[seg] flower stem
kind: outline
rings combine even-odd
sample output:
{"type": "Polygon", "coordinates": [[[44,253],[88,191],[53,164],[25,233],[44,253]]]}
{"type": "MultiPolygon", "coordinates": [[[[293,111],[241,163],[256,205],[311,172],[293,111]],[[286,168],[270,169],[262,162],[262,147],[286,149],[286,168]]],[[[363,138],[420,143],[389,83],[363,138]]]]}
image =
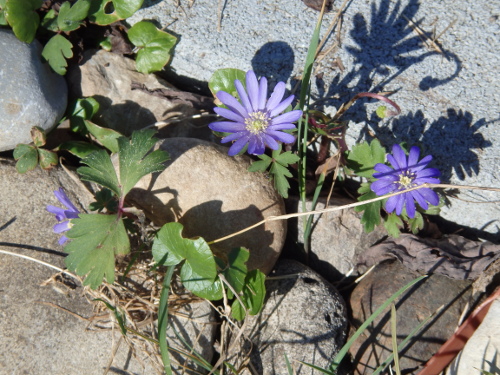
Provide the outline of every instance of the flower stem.
{"type": "Polygon", "coordinates": [[[174,272],[175,266],[169,266],[165,275],[162,288],[160,299],[158,314],[158,334],[160,351],[164,367],[165,373],[168,375],[172,375],[172,370],[171,370],[167,339],[168,315],[168,300],[171,280],[174,272]]]}

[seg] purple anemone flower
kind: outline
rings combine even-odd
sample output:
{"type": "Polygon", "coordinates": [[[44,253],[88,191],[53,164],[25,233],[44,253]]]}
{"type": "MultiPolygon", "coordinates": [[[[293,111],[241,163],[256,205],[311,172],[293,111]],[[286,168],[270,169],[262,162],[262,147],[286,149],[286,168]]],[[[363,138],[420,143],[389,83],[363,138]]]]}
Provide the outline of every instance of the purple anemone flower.
{"type": "MultiPolygon", "coordinates": [[[[392,166],[392,168],[384,164],[379,163],[375,165],[374,169],[380,173],[374,173],[373,177],[379,179],[371,184],[371,190],[378,196],[405,190],[427,183],[440,183],[439,179],[437,178],[440,174],[439,170],[432,168],[426,168],[433,156],[428,155],[419,161],[420,151],[418,147],[411,147],[408,157],[400,146],[396,144],[393,146],[392,155],[387,155],[388,160],[392,166]]],[[[404,207],[409,218],[414,218],[416,211],[415,200],[424,210],[428,210],[428,203],[435,205],[439,205],[439,195],[429,188],[422,188],[416,190],[388,198],[385,207],[386,211],[390,213],[395,211],[398,216],[402,213],[404,207]]]]}
{"type": "MultiPolygon", "coordinates": [[[[54,226],[53,229],[55,233],[61,233],[67,231],[71,228],[71,219],[78,218],[79,212],[78,210],[69,199],[62,188],[57,189],[59,190],[54,191],[54,194],[58,200],[66,208],[61,208],[50,205],[46,207],[47,211],[55,215],[56,219],[59,223],[54,226]]],[[[59,240],[59,244],[62,245],[69,239],[64,234],[59,240]]]]}
{"type": "Polygon", "coordinates": [[[221,91],[217,92],[216,96],[228,108],[216,107],[213,111],[230,121],[214,122],[208,125],[210,129],[220,132],[232,133],[222,139],[222,143],[235,141],[227,153],[231,156],[238,154],[248,143],[248,153],[256,155],[263,154],[266,146],[274,150],[279,148],[278,142],[287,143],[293,143],[296,137],[281,130],[296,129],[294,124],[302,115],[302,110],[293,110],[280,115],[293,101],[294,96],[292,95],[282,101],[285,91],[285,82],[279,82],[275,87],[271,97],[267,99],[268,80],[263,76],[259,81],[253,71],[248,71],[246,75],[246,91],[239,79],[234,81],[241,103],[227,92],[221,91]]]}

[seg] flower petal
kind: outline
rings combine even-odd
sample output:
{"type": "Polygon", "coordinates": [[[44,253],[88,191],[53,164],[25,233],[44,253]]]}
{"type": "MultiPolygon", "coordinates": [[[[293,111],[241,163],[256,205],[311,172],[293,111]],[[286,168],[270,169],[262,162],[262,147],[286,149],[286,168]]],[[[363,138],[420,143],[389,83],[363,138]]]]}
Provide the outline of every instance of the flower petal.
{"type": "Polygon", "coordinates": [[[385,208],[388,213],[390,213],[394,211],[398,202],[400,198],[400,196],[392,196],[394,197],[389,197],[386,202],[385,208]]]}
{"type": "Polygon", "coordinates": [[[394,160],[396,163],[395,167],[398,169],[403,169],[407,168],[408,164],[407,163],[407,158],[405,153],[401,147],[397,144],[395,144],[394,146],[393,144],[392,152],[394,160]]]}
{"type": "Polygon", "coordinates": [[[259,155],[263,154],[265,150],[265,146],[263,140],[258,136],[252,136],[254,137],[250,137],[249,141],[248,152],[250,154],[259,155]]]}
{"type": "Polygon", "coordinates": [[[302,111],[300,110],[293,110],[278,116],[272,119],[271,122],[272,125],[277,125],[283,123],[292,123],[298,120],[302,115],[302,111]]]}
{"type": "MultiPolygon", "coordinates": [[[[241,116],[243,119],[248,117],[248,113],[241,103],[236,100],[233,96],[223,91],[219,91],[216,95],[219,100],[228,107],[230,111],[241,116]]],[[[228,117],[224,115],[221,115],[230,119],[234,119],[228,117]]],[[[242,121],[240,120],[234,120],[237,121],[242,121]]],[[[224,108],[220,108],[218,109],[222,109],[224,108]]]]}
{"type": "Polygon", "coordinates": [[[66,219],[65,214],[65,209],[57,207],[50,205],[49,204],[46,208],[47,211],[55,215],[56,220],[59,221],[66,219]]]}
{"type": "Polygon", "coordinates": [[[397,185],[392,181],[388,179],[382,179],[376,181],[372,183],[370,187],[373,192],[378,196],[384,195],[393,192],[397,189],[397,185]]]}
{"type": "Polygon", "coordinates": [[[418,190],[416,190],[410,192],[414,200],[425,210],[429,209],[428,208],[428,205],[426,201],[422,195],[420,194],[418,190]]]}
{"type": "Polygon", "coordinates": [[[273,150],[277,150],[279,147],[279,145],[273,137],[269,135],[265,134],[262,137],[265,144],[266,145],[273,150]]]}
{"type": "Polygon", "coordinates": [[[412,171],[415,172],[417,172],[425,168],[427,168],[426,167],[432,159],[432,155],[428,155],[425,157],[420,161],[416,164],[412,166],[410,166],[412,171]]]}
{"type": "Polygon", "coordinates": [[[279,104],[285,93],[285,83],[283,82],[278,82],[275,87],[273,92],[267,103],[266,107],[268,111],[272,111],[279,104]]]}
{"type": "Polygon", "coordinates": [[[70,229],[70,221],[68,220],[54,225],[53,230],[55,233],[59,233],[67,231],[70,229]]]}
{"type": "Polygon", "coordinates": [[[54,194],[59,201],[60,202],[66,207],[71,210],[76,212],[80,212],[78,210],[69,199],[65,193],[63,189],[64,188],[59,188],[58,190],[54,191],[54,194]]]}
{"type": "Polygon", "coordinates": [[[268,126],[267,130],[277,131],[278,130],[285,130],[296,129],[296,127],[294,124],[290,123],[283,123],[281,124],[268,126]]]}
{"type": "Polygon", "coordinates": [[[245,120],[246,119],[236,112],[234,112],[228,109],[220,107],[214,107],[214,112],[221,116],[226,118],[227,119],[232,120],[236,122],[244,123],[245,120]]]}
{"type": "MultiPolygon", "coordinates": [[[[390,167],[385,164],[381,163],[377,163],[374,167],[374,170],[378,171],[376,172],[380,172],[383,174],[394,172],[394,169],[390,167]]],[[[375,177],[375,173],[374,176],[375,178],[379,178],[380,177],[375,177]]]]}
{"type": "Polygon", "coordinates": [[[267,91],[268,87],[267,80],[265,77],[261,77],[259,84],[258,106],[258,111],[264,111],[266,108],[267,95],[267,91]]]}
{"type": "Polygon", "coordinates": [[[295,142],[295,138],[293,135],[279,131],[267,130],[266,133],[267,135],[272,136],[275,140],[280,141],[286,144],[293,143],[295,142]]]}
{"type": "Polygon", "coordinates": [[[252,107],[248,96],[243,85],[239,80],[235,80],[234,83],[235,87],[237,91],[242,104],[248,113],[254,112],[252,107]]]}
{"type": "Polygon", "coordinates": [[[62,245],[67,241],[69,240],[68,237],[67,237],[63,235],[58,241],[59,244],[62,245]]]}
{"type": "Polygon", "coordinates": [[[405,199],[406,212],[409,218],[413,218],[415,217],[416,209],[415,203],[413,199],[413,197],[410,193],[412,192],[408,193],[404,193],[405,199]]]}
{"type": "Polygon", "coordinates": [[[407,193],[404,193],[397,196],[398,198],[396,205],[396,214],[399,215],[401,214],[406,201],[405,197],[407,193]]]}
{"type": "Polygon", "coordinates": [[[242,131],[246,130],[245,129],[245,125],[241,123],[236,122],[232,122],[224,121],[222,122],[214,122],[209,124],[208,126],[211,130],[221,132],[227,132],[232,133],[242,131]]]}
{"type": "Polygon", "coordinates": [[[294,98],[294,95],[291,95],[280,103],[274,109],[270,111],[270,116],[273,117],[274,117],[284,111],[292,102],[294,98]]]}
{"type": "Polygon", "coordinates": [[[418,190],[425,200],[429,202],[430,204],[435,206],[439,205],[439,198],[438,194],[429,188],[422,188],[418,190]]]}
{"type": "Polygon", "coordinates": [[[253,111],[257,111],[258,110],[259,98],[259,83],[255,74],[252,70],[251,70],[247,72],[246,77],[246,86],[249,99],[253,109],[253,111]]]}
{"type": "Polygon", "coordinates": [[[437,177],[440,175],[440,171],[438,169],[432,168],[426,168],[426,169],[419,171],[416,174],[416,178],[437,177]]]}
{"type": "Polygon", "coordinates": [[[238,132],[229,135],[221,139],[221,143],[227,143],[241,138],[245,136],[248,136],[248,132],[238,132]]]}
{"type": "Polygon", "coordinates": [[[228,155],[230,156],[234,156],[238,154],[244,147],[248,142],[248,135],[244,135],[246,136],[243,136],[235,142],[233,144],[229,149],[228,151],[228,155]]]}
{"type": "Polygon", "coordinates": [[[414,146],[410,148],[410,149],[408,157],[408,166],[411,167],[414,165],[416,165],[418,162],[419,157],[420,153],[420,149],[418,147],[414,146]]]}

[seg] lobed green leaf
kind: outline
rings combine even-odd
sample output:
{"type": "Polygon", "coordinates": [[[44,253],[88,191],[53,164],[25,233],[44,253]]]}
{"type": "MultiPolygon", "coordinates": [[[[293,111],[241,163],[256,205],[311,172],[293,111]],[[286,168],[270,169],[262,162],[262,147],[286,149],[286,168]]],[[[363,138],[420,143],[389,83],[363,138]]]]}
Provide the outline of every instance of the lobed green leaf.
{"type": "Polygon", "coordinates": [[[139,52],[137,53],[136,64],[138,71],[147,74],[152,72],[161,70],[169,61],[171,57],[171,51],[177,42],[177,38],[170,34],[161,30],[157,29],[155,25],[150,22],[142,21],[135,24],[128,32],[128,38],[134,45],[140,48],[139,52]]]}
{"type": "Polygon", "coordinates": [[[387,231],[389,235],[395,238],[398,238],[401,233],[400,228],[402,228],[404,224],[400,217],[394,213],[390,213],[384,220],[384,226],[387,231]]]}
{"type": "Polygon", "coordinates": [[[25,144],[18,144],[15,149],[13,155],[15,160],[17,160],[16,167],[17,171],[22,174],[35,169],[38,164],[38,151],[36,147],[25,144]]]}
{"type": "MultiPolygon", "coordinates": [[[[375,226],[379,224],[381,219],[381,215],[382,201],[377,201],[368,204],[356,207],[355,211],[359,212],[364,211],[361,220],[361,222],[364,226],[365,231],[368,233],[374,230],[375,226]]],[[[370,183],[363,183],[359,189],[358,188],[358,193],[361,194],[357,201],[363,201],[375,198],[378,196],[370,189],[370,183]]]]}
{"type": "Polygon", "coordinates": [[[365,142],[355,145],[350,152],[348,152],[346,157],[347,163],[347,167],[354,171],[359,176],[369,178],[373,178],[373,173],[375,173],[374,166],[378,163],[384,163],[385,161],[386,150],[383,148],[378,140],[374,140],[369,144],[365,142]]]}
{"type": "Polygon", "coordinates": [[[108,128],[101,127],[87,120],[84,120],[84,123],[88,132],[92,134],[97,140],[101,144],[113,153],[117,153],[119,149],[118,144],[118,138],[122,137],[122,135],[116,131],[108,128]]]}
{"type": "Polygon", "coordinates": [[[42,52],[42,56],[46,59],[53,70],[57,73],[61,75],[66,74],[67,63],[66,59],[72,57],[73,55],[72,49],[73,45],[61,34],[57,34],[50,39],[45,46],[42,52]]]}
{"type": "Polygon", "coordinates": [[[145,130],[137,131],[133,133],[130,140],[124,137],[118,138],[119,158],[119,165],[121,189],[121,193],[124,197],[142,177],[150,173],[163,171],[165,167],[164,163],[169,159],[168,153],[162,150],[158,150],[148,153],[155,144],[157,140],[153,136],[155,131],[150,128],[145,130]]]}
{"type": "Polygon", "coordinates": [[[40,22],[40,18],[36,12],[36,10],[42,6],[43,0],[7,0],[4,5],[4,16],[17,38],[23,42],[30,43],[33,41],[40,22]]]}
{"type": "MultiPolygon", "coordinates": [[[[265,275],[259,270],[252,270],[247,275],[245,279],[245,284],[241,298],[250,315],[257,315],[261,310],[265,300],[266,289],[265,288],[265,275]]],[[[232,314],[235,319],[242,320],[245,316],[245,310],[241,305],[237,299],[232,303],[232,314]]]]}
{"type": "Polygon", "coordinates": [[[122,219],[115,215],[87,214],[80,214],[78,219],[72,219],[72,227],[65,235],[72,240],[64,249],[69,254],[65,261],[68,269],[81,276],[87,276],[83,284],[88,285],[95,290],[102,282],[104,277],[108,283],[114,283],[115,254],[127,254],[130,250],[130,242],[122,219]]]}
{"type": "Polygon", "coordinates": [[[50,169],[58,164],[58,158],[57,153],[54,152],[49,150],[42,149],[38,149],[39,157],[39,163],[41,168],[45,170],[49,170],[50,169]]]}
{"type": "Polygon", "coordinates": [[[101,149],[94,152],[82,159],[82,162],[88,166],[79,167],[77,171],[81,176],[82,180],[94,182],[113,191],[118,197],[122,197],[122,189],[112,162],[105,150],[101,149]]]}
{"type": "Polygon", "coordinates": [[[100,25],[108,25],[115,22],[132,16],[142,6],[143,0],[93,0],[89,12],[89,20],[100,25]]]}
{"type": "Polygon", "coordinates": [[[88,0],[79,0],[71,6],[68,0],[61,5],[57,19],[58,28],[62,31],[69,32],[75,30],[79,28],[82,22],[87,16],[89,12],[91,2],[88,0]]]}

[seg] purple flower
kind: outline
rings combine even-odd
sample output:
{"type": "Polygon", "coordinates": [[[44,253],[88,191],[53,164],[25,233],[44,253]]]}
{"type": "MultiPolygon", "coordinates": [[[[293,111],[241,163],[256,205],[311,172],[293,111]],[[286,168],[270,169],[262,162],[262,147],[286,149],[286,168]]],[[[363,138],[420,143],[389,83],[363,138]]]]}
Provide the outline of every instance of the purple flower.
{"type": "MultiPolygon", "coordinates": [[[[379,163],[375,165],[374,169],[380,173],[374,173],[373,177],[379,179],[371,184],[371,190],[378,196],[405,190],[427,183],[437,183],[441,182],[437,178],[440,174],[439,170],[432,168],[425,168],[433,157],[429,155],[418,161],[420,152],[418,147],[411,147],[408,157],[400,146],[396,144],[393,146],[392,155],[387,155],[388,160],[392,166],[392,168],[384,164],[379,163]]],[[[416,210],[415,201],[426,211],[428,208],[428,202],[433,205],[439,205],[439,197],[434,191],[429,188],[422,188],[416,190],[388,198],[385,207],[386,211],[390,213],[396,211],[397,216],[402,213],[404,207],[409,218],[414,218],[416,210]]]]}
{"type": "MultiPolygon", "coordinates": [[[[61,233],[67,231],[71,228],[71,224],[70,220],[78,217],[79,212],[78,210],[69,199],[62,188],[57,189],[59,190],[54,191],[54,194],[60,203],[65,206],[65,208],[61,208],[50,205],[46,207],[47,211],[55,215],[56,219],[59,223],[54,226],[53,229],[55,233],[61,233]]],[[[64,244],[68,239],[64,234],[59,240],[60,245],[64,244]]]]}
{"type": "Polygon", "coordinates": [[[279,82],[275,87],[271,97],[267,100],[267,91],[268,87],[266,78],[262,77],[259,81],[253,71],[248,71],[246,75],[246,92],[240,80],[235,80],[234,84],[238,93],[241,103],[227,92],[220,91],[216,94],[218,99],[229,108],[216,107],[213,111],[230,121],[214,122],[208,125],[210,129],[220,132],[232,133],[222,139],[222,143],[235,141],[227,153],[231,156],[238,154],[248,143],[248,153],[258,155],[263,154],[266,146],[274,150],[279,148],[278,142],[291,143],[295,142],[295,136],[281,131],[288,129],[297,129],[294,124],[302,115],[302,110],[295,110],[279,115],[293,102],[293,95],[282,101],[285,91],[285,82],[279,82]]]}

